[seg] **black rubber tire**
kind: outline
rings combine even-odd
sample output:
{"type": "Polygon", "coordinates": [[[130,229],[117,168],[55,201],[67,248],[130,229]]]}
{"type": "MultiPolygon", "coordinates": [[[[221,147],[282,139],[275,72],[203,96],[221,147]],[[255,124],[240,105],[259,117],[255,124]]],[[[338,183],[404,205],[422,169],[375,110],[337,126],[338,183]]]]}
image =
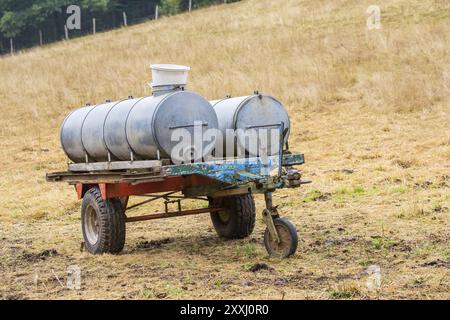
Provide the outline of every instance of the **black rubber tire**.
{"type": "Polygon", "coordinates": [[[295,227],[288,219],[284,218],[275,218],[273,221],[281,239],[281,243],[277,245],[276,241],[271,241],[270,233],[267,227],[264,234],[264,244],[268,253],[272,257],[281,259],[286,258],[292,255],[296,252],[298,244],[298,236],[297,231],[295,227]]]}
{"type": "Polygon", "coordinates": [[[125,223],[125,217],[120,199],[115,198],[104,200],[102,197],[99,189],[95,187],[88,190],[85,194],[83,198],[81,210],[81,220],[84,242],[86,250],[93,254],[113,253],[118,253],[122,251],[125,243],[126,230],[125,223]],[[92,208],[95,213],[98,224],[98,237],[96,243],[91,243],[86,233],[86,225],[85,221],[88,213],[91,209],[92,208]]]}
{"type": "Polygon", "coordinates": [[[226,197],[213,200],[209,203],[227,208],[227,212],[215,212],[211,213],[211,220],[216,231],[219,236],[229,239],[241,239],[249,236],[253,231],[255,225],[256,213],[254,199],[252,194],[248,194],[244,195],[226,197]],[[228,218],[224,220],[223,216],[228,218]]]}

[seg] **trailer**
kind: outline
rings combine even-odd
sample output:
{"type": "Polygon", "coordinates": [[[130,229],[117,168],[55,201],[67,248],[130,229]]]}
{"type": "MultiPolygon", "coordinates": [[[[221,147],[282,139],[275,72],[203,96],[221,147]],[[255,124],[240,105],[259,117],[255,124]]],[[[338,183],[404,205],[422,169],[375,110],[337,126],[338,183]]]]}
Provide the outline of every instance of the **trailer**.
{"type": "Polygon", "coordinates": [[[134,222],[209,213],[214,227],[219,236],[229,239],[238,239],[247,237],[252,233],[256,218],[254,195],[263,193],[265,201],[265,208],[262,213],[266,228],[264,235],[264,244],[270,256],[278,258],[287,258],[296,252],[298,240],[297,231],[293,224],[286,219],[281,217],[272,196],[276,190],[284,188],[295,188],[310,182],[302,180],[301,172],[293,167],[304,163],[304,155],[300,153],[292,153],[287,150],[282,150],[279,154],[274,156],[238,158],[192,163],[173,164],[167,159],[153,160],[70,163],[66,172],[47,173],[46,178],[48,182],[66,182],[75,187],[78,199],[82,200],[81,213],[82,231],[86,250],[92,254],[113,253],[120,253],[125,245],[126,224],[134,222]],[[131,210],[154,201],[164,201],[165,211],[138,216],[127,216],[131,210]],[[205,205],[201,208],[185,210],[182,204],[185,199],[193,199],[205,201],[205,205]],[[145,199],[129,206],[129,198],[133,197],[145,197],[145,199]],[[174,205],[178,208],[173,212],[168,209],[174,205]]]}

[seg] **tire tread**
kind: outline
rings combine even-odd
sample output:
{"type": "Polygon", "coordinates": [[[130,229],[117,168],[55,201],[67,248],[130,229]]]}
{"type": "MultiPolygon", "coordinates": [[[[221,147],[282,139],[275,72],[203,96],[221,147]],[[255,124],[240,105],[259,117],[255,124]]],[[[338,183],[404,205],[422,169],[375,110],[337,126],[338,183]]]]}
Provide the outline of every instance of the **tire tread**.
{"type": "Polygon", "coordinates": [[[109,253],[119,253],[124,247],[126,231],[124,216],[120,200],[115,198],[104,200],[99,189],[95,187],[88,190],[83,197],[82,216],[88,204],[98,207],[98,212],[97,212],[100,225],[100,230],[98,246],[89,244],[85,236],[85,246],[89,252],[94,254],[109,253]]]}
{"type": "Polygon", "coordinates": [[[256,218],[256,210],[253,195],[249,194],[239,196],[233,196],[225,198],[222,201],[231,212],[230,220],[228,224],[224,224],[215,212],[210,215],[215,229],[219,236],[229,239],[241,239],[250,235],[254,229],[256,218]]]}

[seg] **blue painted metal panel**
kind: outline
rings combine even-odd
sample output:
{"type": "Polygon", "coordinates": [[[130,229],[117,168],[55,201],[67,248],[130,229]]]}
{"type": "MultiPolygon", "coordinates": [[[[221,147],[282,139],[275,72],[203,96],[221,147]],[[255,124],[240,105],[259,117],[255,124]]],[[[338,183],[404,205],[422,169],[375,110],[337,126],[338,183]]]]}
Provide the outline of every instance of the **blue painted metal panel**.
{"type": "MultiPolygon", "coordinates": [[[[235,159],[231,160],[183,164],[170,166],[166,167],[166,174],[170,176],[179,176],[197,174],[209,177],[222,182],[230,184],[239,184],[249,182],[255,182],[270,176],[270,172],[278,168],[279,160],[278,156],[267,157],[266,165],[260,157],[235,159]]],[[[283,156],[283,165],[301,164],[304,160],[302,154],[289,154],[283,156]]]]}

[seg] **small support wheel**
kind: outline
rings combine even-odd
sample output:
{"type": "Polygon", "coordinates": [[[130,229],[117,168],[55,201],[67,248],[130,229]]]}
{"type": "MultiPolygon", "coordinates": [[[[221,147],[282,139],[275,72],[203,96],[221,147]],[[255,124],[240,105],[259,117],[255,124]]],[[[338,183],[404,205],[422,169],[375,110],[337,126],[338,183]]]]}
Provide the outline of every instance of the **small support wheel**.
{"type": "Polygon", "coordinates": [[[125,241],[125,216],[123,212],[123,205],[119,198],[115,198],[104,200],[102,197],[99,189],[95,187],[88,190],[85,194],[83,198],[81,210],[81,219],[84,244],[87,251],[93,254],[112,253],[119,253],[123,249],[125,241]]]}
{"type": "Polygon", "coordinates": [[[279,243],[276,239],[272,239],[268,228],[266,228],[264,235],[264,244],[267,251],[271,257],[278,258],[286,258],[292,255],[296,252],[298,244],[298,238],[297,231],[295,227],[290,221],[285,218],[276,218],[272,220],[279,237],[279,243]]]}

